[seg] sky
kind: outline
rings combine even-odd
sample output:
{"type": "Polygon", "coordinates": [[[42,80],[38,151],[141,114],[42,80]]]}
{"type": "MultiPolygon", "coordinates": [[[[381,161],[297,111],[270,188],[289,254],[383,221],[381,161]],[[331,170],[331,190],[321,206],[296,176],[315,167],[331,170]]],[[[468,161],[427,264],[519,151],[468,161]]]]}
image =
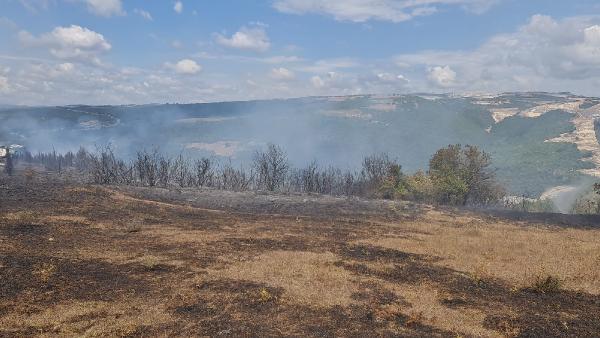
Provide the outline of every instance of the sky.
{"type": "Polygon", "coordinates": [[[225,0],[0,0],[0,104],[37,105],[181,103],[284,98],[310,96],[369,94],[397,94],[421,92],[444,93],[495,93],[509,91],[567,91],[583,95],[600,96],[600,1],[594,0],[225,0]]]}

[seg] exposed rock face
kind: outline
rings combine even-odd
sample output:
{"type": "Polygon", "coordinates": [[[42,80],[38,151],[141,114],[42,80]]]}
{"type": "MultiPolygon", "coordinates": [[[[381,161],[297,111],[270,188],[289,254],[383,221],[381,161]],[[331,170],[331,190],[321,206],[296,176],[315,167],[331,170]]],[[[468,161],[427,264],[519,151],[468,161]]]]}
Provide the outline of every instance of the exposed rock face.
{"type": "Polygon", "coordinates": [[[584,160],[591,162],[595,165],[595,168],[581,170],[582,173],[593,176],[600,177],[600,145],[596,136],[595,123],[595,119],[600,116],[600,104],[584,109],[580,108],[581,104],[573,109],[569,110],[565,109],[565,110],[574,114],[573,123],[576,130],[570,133],[563,134],[557,138],[555,138],[547,141],[550,142],[563,142],[576,144],[579,150],[583,152],[590,152],[592,156],[584,160]]]}

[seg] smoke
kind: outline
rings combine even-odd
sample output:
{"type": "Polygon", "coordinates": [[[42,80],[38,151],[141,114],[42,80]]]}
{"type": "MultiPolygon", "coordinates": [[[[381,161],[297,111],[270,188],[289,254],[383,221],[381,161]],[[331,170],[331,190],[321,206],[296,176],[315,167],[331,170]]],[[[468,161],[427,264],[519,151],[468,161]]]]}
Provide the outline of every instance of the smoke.
{"type": "MultiPolygon", "coordinates": [[[[119,158],[132,159],[138,150],[159,148],[160,152],[174,156],[183,153],[187,158],[212,157],[238,165],[249,163],[255,151],[273,142],[285,149],[293,167],[303,167],[315,160],[323,167],[334,166],[344,170],[356,170],[364,157],[372,154],[387,153],[401,164],[404,172],[426,170],[430,158],[437,150],[450,144],[473,144],[492,154],[492,162],[499,165],[498,175],[514,194],[519,195],[525,190],[536,196],[549,187],[568,184],[577,179],[567,176],[579,169],[580,156],[573,144],[570,150],[556,143],[543,142],[568,131],[571,116],[566,113],[560,115],[549,113],[534,120],[521,117],[511,117],[496,125],[488,110],[497,100],[522,105],[535,104],[535,95],[524,97],[507,95],[490,98],[488,104],[473,104],[473,100],[440,95],[408,95],[385,97],[364,96],[344,97],[318,97],[282,100],[196,104],[165,104],[130,106],[5,107],[0,109],[0,144],[21,144],[30,152],[77,151],[81,145],[90,150],[110,144],[119,158]],[[531,165],[543,160],[544,166],[531,165]]],[[[556,202],[562,206],[573,199],[565,191],[556,202]]],[[[552,97],[545,94],[542,98],[547,101],[552,97]]]]}
{"type": "Polygon", "coordinates": [[[553,187],[542,194],[541,199],[550,199],[553,203],[557,211],[564,214],[568,214],[572,212],[574,206],[578,198],[588,192],[594,181],[592,178],[587,178],[575,185],[553,187]]]}

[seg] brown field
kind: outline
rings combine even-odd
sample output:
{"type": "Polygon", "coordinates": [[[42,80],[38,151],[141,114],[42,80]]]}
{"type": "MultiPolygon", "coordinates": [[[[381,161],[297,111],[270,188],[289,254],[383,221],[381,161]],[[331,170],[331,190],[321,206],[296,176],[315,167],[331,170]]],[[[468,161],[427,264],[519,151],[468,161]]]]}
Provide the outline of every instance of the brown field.
{"type": "Polygon", "coordinates": [[[0,336],[441,336],[445,337],[560,336],[587,337],[600,335],[600,234],[600,219],[548,215],[540,216],[488,214],[398,202],[374,201],[316,196],[86,186],[17,179],[0,183],[0,336]]]}

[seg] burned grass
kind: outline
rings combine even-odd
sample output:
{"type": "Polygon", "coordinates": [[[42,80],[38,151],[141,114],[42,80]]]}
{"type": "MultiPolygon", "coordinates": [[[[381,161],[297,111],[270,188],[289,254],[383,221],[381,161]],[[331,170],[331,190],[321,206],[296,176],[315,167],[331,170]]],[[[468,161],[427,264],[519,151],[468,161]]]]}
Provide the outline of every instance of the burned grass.
{"type": "Polygon", "coordinates": [[[550,224],[491,218],[484,215],[393,202],[350,200],[310,196],[284,196],[204,191],[200,192],[139,189],[128,190],[52,183],[41,180],[33,183],[15,181],[0,186],[0,279],[0,336],[159,336],[425,336],[594,336],[600,332],[600,282],[594,265],[600,257],[600,232],[594,229],[555,227],[550,224]],[[543,282],[552,275],[560,284],[543,282]]]}

